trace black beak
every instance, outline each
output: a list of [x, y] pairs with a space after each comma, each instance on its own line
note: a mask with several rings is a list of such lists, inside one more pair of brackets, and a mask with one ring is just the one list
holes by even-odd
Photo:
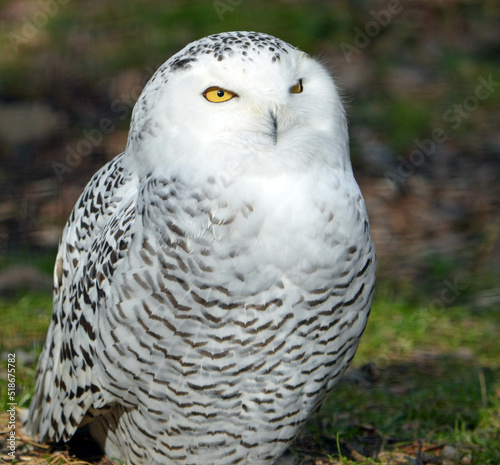
[[273, 140], [274, 145], [276, 145], [278, 137], [278, 124], [276, 115], [274, 111], [270, 111], [271, 125], [271, 134], [270, 134]]

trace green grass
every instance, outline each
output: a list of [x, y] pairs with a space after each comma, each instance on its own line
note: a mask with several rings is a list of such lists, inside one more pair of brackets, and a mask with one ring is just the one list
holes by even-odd
[[[356, 382], [348, 379], [335, 390], [319, 414], [315, 422], [322, 435], [333, 437], [338, 433], [343, 440], [352, 440], [370, 429], [372, 436], [398, 443], [420, 441], [435, 444], [451, 444], [457, 447], [468, 448], [483, 459], [480, 463], [488, 463], [485, 459], [493, 459], [499, 450], [495, 443], [498, 432], [498, 415], [500, 404], [498, 397], [498, 372], [482, 366], [475, 361], [451, 355], [434, 355], [421, 357], [409, 356], [376, 370], [377, 376], [370, 381]], [[358, 448], [367, 455], [368, 444]], [[377, 368], [372, 365], [370, 373]]]

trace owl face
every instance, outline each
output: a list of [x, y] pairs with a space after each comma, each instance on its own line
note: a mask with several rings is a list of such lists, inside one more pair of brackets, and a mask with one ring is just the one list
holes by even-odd
[[145, 152], [157, 154], [156, 166], [189, 166], [192, 171], [197, 167], [220, 169], [229, 165], [238, 165], [243, 172], [270, 172], [283, 169], [302, 170], [308, 166], [319, 164], [343, 167], [347, 158], [347, 134], [344, 111], [333, 81], [323, 66], [303, 52], [276, 38], [264, 34], [245, 32], [236, 32], [213, 35], [190, 44], [166, 62], [155, 74], [147, 85], [134, 110], [129, 145], [137, 153]]

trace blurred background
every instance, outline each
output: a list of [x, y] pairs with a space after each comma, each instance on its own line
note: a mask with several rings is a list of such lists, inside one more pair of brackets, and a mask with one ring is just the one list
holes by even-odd
[[[4, 0], [0, 1], [0, 179], [0, 302], [1, 350], [19, 349], [24, 356], [25, 397], [28, 401], [32, 370], [50, 318], [51, 274], [58, 241], [71, 209], [93, 173], [125, 148], [132, 107], [147, 80], [166, 59], [193, 40], [221, 31], [252, 30], [270, 33], [319, 58], [330, 69], [342, 93], [348, 114], [354, 172], [366, 200], [379, 262], [379, 281], [372, 317], [356, 360], [358, 368], [370, 366], [371, 386], [390, 373], [384, 388], [403, 397], [424, 383], [436, 397], [431, 379], [453, 365], [459, 379], [441, 381], [451, 386], [470, 378], [470, 392], [441, 391], [444, 397], [459, 399], [440, 423], [455, 425], [459, 415], [468, 431], [477, 431], [487, 408], [489, 430], [498, 428], [500, 296], [500, 132], [500, 3], [495, 0], [346, 1], [294, 0], [121, 1], [103, 0]], [[410, 364], [421, 368], [430, 358], [450, 357], [442, 365], [438, 362], [413, 381], [402, 381], [389, 369]], [[415, 413], [401, 419], [397, 435], [420, 435], [422, 430], [407, 422], [415, 421]], [[356, 419], [331, 412], [326, 423], [353, 425]], [[384, 409], [404, 409], [384, 404]], [[394, 391], [389, 378], [400, 388]]]

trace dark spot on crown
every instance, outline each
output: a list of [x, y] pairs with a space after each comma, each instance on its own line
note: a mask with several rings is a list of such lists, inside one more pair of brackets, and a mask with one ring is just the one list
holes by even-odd
[[191, 63], [197, 60], [197, 57], [201, 55], [211, 55], [218, 61], [222, 61], [229, 57], [238, 56], [245, 62], [253, 61], [252, 54], [260, 55], [268, 52], [273, 63], [281, 59], [280, 52], [288, 53], [287, 48], [289, 45], [277, 38], [262, 33], [252, 32], [233, 32], [216, 34], [204, 38], [188, 47], [183, 54], [176, 57], [165, 66], [165, 72], [171, 72], [176, 70], [189, 68]]
[[190, 63], [193, 62], [197, 61], [196, 58], [179, 58], [175, 60], [170, 64], [171, 69], [175, 71], [181, 69], [186, 69], [190, 67]]

